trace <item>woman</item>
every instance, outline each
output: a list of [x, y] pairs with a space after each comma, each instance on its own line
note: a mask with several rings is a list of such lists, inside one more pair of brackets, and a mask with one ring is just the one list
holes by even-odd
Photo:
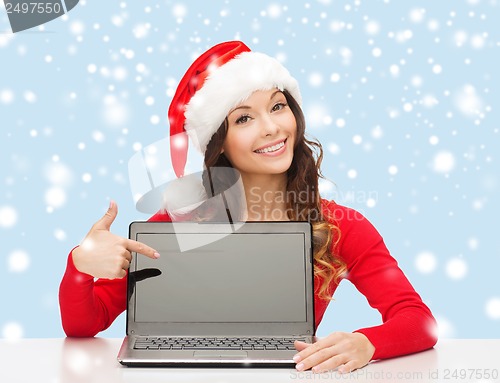
[[[243, 186], [243, 209], [232, 208], [230, 200], [223, 212], [235, 215], [237, 220], [290, 220], [309, 221], [313, 224], [315, 285], [315, 318], [318, 325], [340, 281], [344, 278], [350, 280], [382, 316], [383, 324], [350, 332], [335, 332], [311, 345], [301, 342], [294, 343], [298, 352], [294, 357], [298, 371], [310, 369], [319, 372], [337, 368], [344, 373], [364, 366], [372, 360], [388, 358], [421, 351], [433, 347], [436, 342], [435, 321], [429, 309], [422, 301], [389, 253], [379, 233], [359, 212], [321, 198], [317, 192], [322, 156], [321, 144], [305, 139], [305, 121], [300, 107], [301, 97], [296, 81], [279, 62], [265, 55], [253, 52], [241, 42], [227, 42], [212, 47], [195, 61], [181, 80], [169, 110], [172, 163], [178, 178], [183, 176], [187, 155], [187, 134], [194, 146], [204, 154], [204, 169], [203, 185], [195, 193], [214, 195], [228, 187], [228, 180], [211, 177], [217, 168], [231, 168], [237, 171]], [[155, 250], [141, 243], [113, 235], [108, 231], [117, 214], [117, 205], [111, 202], [108, 212], [92, 228], [82, 243], [70, 253], [66, 272], [60, 286], [60, 303], [63, 326], [67, 336], [93, 336], [108, 327], [126, 307], [126, 275], [133, 251], [155, 259], [160, 256]], [[216, 218], [221, 211], [213, 208], [210, 198], [202, 198], [205, 202], [182, 210], [181, 219], [203, 220]], [[182, 204], [183, 193], [166, 197], [167, 207], [152, 217], [151, 221], [168, 221], [181, 213], [168, 208]]]

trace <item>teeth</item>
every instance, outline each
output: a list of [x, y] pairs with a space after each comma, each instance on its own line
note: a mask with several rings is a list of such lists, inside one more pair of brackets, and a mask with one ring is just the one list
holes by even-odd
[[284, 141], [276, 145], [262, 149], [263, 150], [257, 150], [254, 152], [260, 153], [264, 153], [273, 152], [278, 150], [282, 147], [284, 146]]

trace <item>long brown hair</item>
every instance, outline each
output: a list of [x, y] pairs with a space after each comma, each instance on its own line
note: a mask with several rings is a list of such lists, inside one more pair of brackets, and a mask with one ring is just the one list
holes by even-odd
[[[329, 213], [322, 209], [321, 200], [318, 189], [319, 178], [324, 178], [320, 168], [323, 157], [323, 150], [321, 145], [317, 140], [305, 138], [305, 119], [301, 109], [297, 102], [285, 89], [283, 93], [291, 110], [295, 117], [297, 128], [293, 159], [287, 173], [286, 208], [289, 220], [298, 221], [310, 221], [313, 227], [314, 271], [314, 275], [322, 281], [317, 292], [320, 298], [330, 300], [332, 296], [329, 288], [332, 281], [337, 284], [340, 278], [346, 271], [346, 264], [335, 255], [336, 244], [340, 238], [340, 229], [335, 225], [333, 217], [324, 215]], [[205, 187], [209, 195], [215, 195], [231, 186], [236, 181], [230, 177], [218, 178], [214, 183], [213, 169], [220, 168], [233, 168], [225, 154], [220, 152], [227, 134], [228, 124], [227, 118], [212, 137], [207, 147], [204, 160], [205, 166], [203, 181]], [[200, 209], [197, 214], [198, 219], [207, 220], [208, 209]]]

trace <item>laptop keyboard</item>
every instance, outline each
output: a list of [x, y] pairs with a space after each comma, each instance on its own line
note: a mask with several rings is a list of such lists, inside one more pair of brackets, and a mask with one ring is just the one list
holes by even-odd
[[197, 350], [201, 349], [206, 350], [295, 350], [294, 343], [295, 340], [305, 341], [305, 338], [267, 338], [222, 337], [138, 337], [134, 345], [134, 349], [141, 350]]

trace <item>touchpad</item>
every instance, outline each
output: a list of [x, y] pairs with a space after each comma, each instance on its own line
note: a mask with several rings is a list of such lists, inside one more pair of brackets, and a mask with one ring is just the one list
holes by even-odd
[[232, 359], [245, 358], [249, 355], [246, 351], [232, 350], [203, 350], [205, 351], [199, 350], [201, 351], [194, 351], [193, 355], [196, 358], [223, 358]]

